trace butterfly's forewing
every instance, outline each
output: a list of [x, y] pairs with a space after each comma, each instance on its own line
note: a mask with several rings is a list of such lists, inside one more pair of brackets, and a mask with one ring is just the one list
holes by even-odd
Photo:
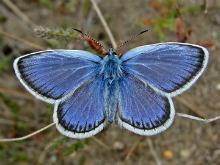
[[104, 127], [106, 123], [106, 116], [103, 109], [103, 102], [104, 84], [103, 80], [99, 77], [95, 77], [75, 90], [73, 94], [67, 97], [60, 100], [55, 104], [54, 119], [56, 123], [57, 129], [63, 134], [69, 137], [78, 139], [83, 138], [89, 137], [101, 131]]
[[98, 73], [100, 68], [98, 63], [103, 59], [93, 54], [85, 51], [73, 50], [55, 50], [50, 50], [46, 51], [38, 52], [19, 57], [15, 60], [14, 64], [14, 68], [17, 76], [20, 81], [26, 88], [30, 92], [35, 96], [40, 99], [49, 103], [53, 103], [57, 100], [60, 99], [82, 84], [87, 81]]
[[137, 78], [128, 74], [125, 74], [119, 83], [119, 107], [117, 115], [118, 124], [127, 129], [135, 133], [142, 135], [147, 135], [145, 136], [153, 135], [165, 130], [172, 124], [175, 113], [172, 101], [169, 96], [165, 96], [157, 92], [148, 85], [143, 82]]
[[131, 50], [126, 53], [120, 58], [122, 61], [122, 70], [126, 73], [133, 75], [139, 78], [143, 81], [147, 83], [155, 89], [161, 91], [170, 95], [171, 96], [175, 96], [181, 93], [189, 88], [198, 78], [204, 70], [207, 64], [209, 55], [207, 50], [200, 46], [191, 44], [175, 43], [160, 43], [162, 44], [147, 45], [135, 48]]

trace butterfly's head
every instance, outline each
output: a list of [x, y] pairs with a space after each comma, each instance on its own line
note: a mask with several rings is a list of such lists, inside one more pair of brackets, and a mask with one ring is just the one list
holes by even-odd
[[116, 54], [113, 49], [112, 45], [110, 43], [109, 48], [109, 50], [107, 54], [108, 55], [115, 55]]

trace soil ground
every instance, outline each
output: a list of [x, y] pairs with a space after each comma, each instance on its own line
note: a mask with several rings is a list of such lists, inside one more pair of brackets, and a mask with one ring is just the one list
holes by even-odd
[[[141, 165], [150, 164], [179, 165], [215, 165], [220, 164], [220, 120], [209, 124], [183, 118], [176, 116], [173, 125], [163, 133], [150, 137], [139, 136], [112, 124], [93, 138], [85, 140], [77, 140], [65, 138], [53, 127], [29, 139], [18, 142], [0, 143], [0, 165], [17, 164], [21, 165], [32, 164], [46, 164], [50, 165], [61, 164], [102, 165], [109, 165], [113, 164], [122, 165], [126, 164], [131, 165], [136, 164]], [[192, 32], [186, 42], [203, 44], [208, 47], [210, 54], [208, 66], [204, 73], [190, 89], [173, 99], [176, 111], [200, 117], [210, 118], [220, 115], [220, 39], [220, 2], [216, 0], [199, 1], [195, 0], [186, 1], [182, 0], [176, 1], [168, 0], [164, 1], [160, 0], [153, 1], [143, 0], [136, 1], [132, 0], [121, 1], [117, 0], [100, 0], [98, 5], [112, 32], [118, 44], [144, 29], [151, 29], [148, 33], [142, 35], [123, 46], [123, 52], [137, 46], [162, 42], [162, 40], [170, 41], [177, 41], [175, 26], [175, 20], [177, 16], [174, 4], [178, 3], [186, 30], [192, 28]], [[72, 0], [64, 2], [57, 0], [53, 1], [47, 0], [28, 0], [18, 1], [12, 0], [13, 4], [25, 14], [33, 23], [26, 21], [13, 11], [4, 1], [0, 2], [0, 30], [20, 39], [39, 45], [44, 49], [54, 49], [58, 48], [73, 49], [82, 49], [95, 52], [85, 42], [73, 41], [69, 42], [35, 37], [33, 33], [33, 24], [47, 27], [56, 28], [60, 27], [64, 28], [71, 27], [82, 29], [107, 47], [110, 42], [109, 38], [89, 0], [76, 1]], [[12, 138], [24, 136], [52, 123], [53, 107], [37, 99], [26, 91], [15, 76], [12, 66], [13, 61], [16, 57], [40, 50], [0, 33], [0, 138]]]

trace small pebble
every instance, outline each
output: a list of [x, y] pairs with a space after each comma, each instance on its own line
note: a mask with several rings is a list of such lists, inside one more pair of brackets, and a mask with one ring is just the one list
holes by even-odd
[[217, 84], [216, 87], [217, 90], [220, 90], [220, 84]]
[[168, 160], [174, 159], [173, 158], [173, 152], [170, 150], [165, 150], [162, 155], [164, 156], [162, 157]]
[[189, 158], [190, 154], [190, 151], [186, 150], [181, 150], [181, 152], [180, 153], [183, 158]]
[[116, 141], [115, 143], [114, 141], [113, 148], [115, 150], [119, 150], [119, 151], [124, 149], [124, 144], [118, 141]]

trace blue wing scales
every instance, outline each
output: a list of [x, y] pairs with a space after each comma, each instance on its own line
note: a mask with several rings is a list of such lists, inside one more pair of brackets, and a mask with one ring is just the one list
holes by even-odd
[[54, 119], [56, 123], [57, 129], [63, 134], [69, 137], [74, 138], [79, 138], [77, 139], [89, 137], [97, 133], [103, 129], [106, 124], [106, 117], [104, 109], [104, 102], [103, 98], [104, 88], [104, 84], [103, 80], [99, 77], [95, 77], [75, 90], [70, 96], [62, 99], [55, 104]]
[[66, 95], [74, 89], [80, 86], [80, 85], [98, 74], [100, 69], [100, 64], [101, 58], [91, 53], [84, 51], [74, 50], [70, 51], [60, 50], [55, 51], [51, 50], [52, 51], [47, 51], [39, 52], [23, 56], [16, 59], [14, 63], [14, 68], [17, 76], [23, 85], [34, 95], [42, 100], [47, 102], [52, 103]]
[[172, 124], [175, 112], [171, 98], [162, 94], [157, 92], [149, 86], [133, 76], [125, 74], [119, 83], [119, 107], [117, 116], [118, 120], [118, 124], [127, 129], [135, 133], [142, 135], [153, 135], [165, 130]]
[[144, 81], [159, 90], [165, 93], [170, 94], [170, 96], [174, 96], [181, 93], [190, 87], [198, 78], [202, 73], [207, 65], [208, 59], [208, 51], [204, 48], [197, 45], [190, 44], [176, 43], [160, 43], [162, 44], [147, 45], [135, 48], [122, 55], [120, 59], [122, 60], [122, 70], [126, 73], [133, 75]]

